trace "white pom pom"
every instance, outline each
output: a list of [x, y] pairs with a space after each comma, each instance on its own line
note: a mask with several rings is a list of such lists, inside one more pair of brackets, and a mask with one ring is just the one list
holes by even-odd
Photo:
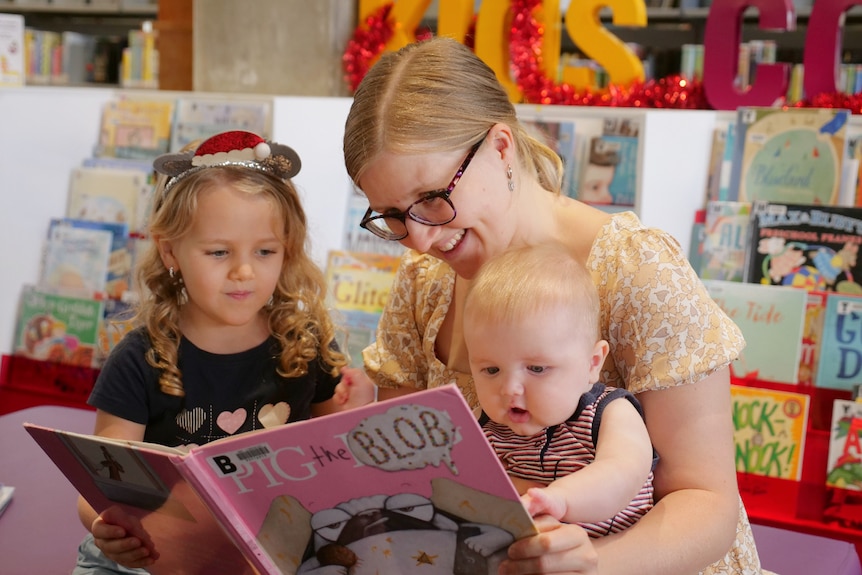
[[254, 155], [257, 160], [263, 160], [269, 157], [271, 153], [271, 149], [269, 145], [265, 142], [259, 142], [254, 148]]

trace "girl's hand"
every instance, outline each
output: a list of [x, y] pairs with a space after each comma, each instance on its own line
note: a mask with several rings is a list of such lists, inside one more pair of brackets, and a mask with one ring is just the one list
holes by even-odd
[[345, 367], [341, 370], [342, 380], [337, 384], [333, 398], [336, 405], [343, 409], [349, 409], [365, 405], [374, 401], [375, 397], [375, 387], [373, 383], [361, 368], [353, 368]]
[[130, 516], [117, 507], [110, 507], [93, 521], [91, 528], [95, 543], [105, 556], [121, 565], [130, 568], [145, 568], [153, 564], [159, 556], [149, 535], [143, 528], [137, 518]]
[[589, 575], [598, 575], [598, 556], [586, 531], [577, 525], [561, 523], [549, 516], [544, 515], [534, 519], [539, 531], [538, 535], [522, 539], [513, 543], [508, 550], [508, 559], [502, 562], [499, 571], [499, 575], [521, 575], [559, 573]]

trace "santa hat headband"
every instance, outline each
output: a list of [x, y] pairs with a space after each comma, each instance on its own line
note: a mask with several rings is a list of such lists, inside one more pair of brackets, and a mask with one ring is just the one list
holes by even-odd
[[165, 194], [179, 181], [192, 174], [209, 167], [228, 166], [236, 166], [254, 169], [269, 173], [281, 179], [291, 178], [299, 172], [301, 165], [300, 158], [293, 149], [285, 145], [267, 141], [256, 134], [245, 131], [229, 131], [211, 137], [200, 144], [196, 150], [180, 153], [163, 154], [155, 159], [153, 165], [157, 172], [170, 177], [165, 186]]

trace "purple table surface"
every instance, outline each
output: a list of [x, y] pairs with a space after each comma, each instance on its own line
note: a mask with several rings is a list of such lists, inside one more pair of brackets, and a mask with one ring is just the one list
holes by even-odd
[[53, 406], [36, 406], [0, 416], [0, 483], [15, 487], [13, 498], [0, 517], [0, 573], [7, 575], [68, 575], [74, 566], [78, 545], [87, 532], [78, 519], [76, 503], [78, 493], [21, 425], [25, 422], [81, 433], [93, 433], [96, 412], [77, 408]]

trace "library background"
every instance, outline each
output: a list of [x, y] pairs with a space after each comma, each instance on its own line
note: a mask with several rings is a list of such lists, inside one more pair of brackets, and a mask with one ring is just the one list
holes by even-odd
[[[597, 23], [626, 47], [609, 65], [589, 50], [565, 0], [544, 38], [558, 53], [544, 50], [547, 87], [577, 78], [581, 105], [514, 92], [524, 124], [559, 153], [565, 164], [564, 193], [609, 211], [632, 210], [647, 224], [667, 230], [684, 246], [710, 293], [742, 328], [749, 346], [733, 366], [734, 421], [740, 489], [753, 523], [764, 567], [780, 574], [862, 574], [862, 400], [857, 400], [862, 366], [862, 263], [857, 256], [862, 237], [862, 3], [824, 0], [781, 8], [785, 23], [764, 30], [753, 2], [730, 0], [628, 0], [615, 16], [603, 1], [587, 1]], [[376, 294], [386, 294], [402, 247], [378, 240], [357, 226], [367, 204], [353, 190], [342, 164], [341, 139], [353, 84], [384, 42], [444, 32], [474, 39], [477, 53], [502, 39], [513, 12], [540, 6], [537, 1], [277, 0], [0, 0], [0, 242], [7, 246], [7, 280], [0, 285], [0, 420], [53, 408], [91, 414], [85, 402], [106, 353], [123, 334], [122, 315], [137, 298], [130, 272], [146, 238], [152, 158], [215, 132], [241, 128], [293, 146], [304, 160], [296, 182], [308, 211], [314, 258], [326, 271], [332, 306], [350, 335], [345, 345], [355, 362], [371, 339], [385, 297], [354, 300], [334, 286], [370, 285]], [[16, 453], [22, 466], [41, 467], [55, 498], [32, 492], [27, 471], [0, 470], [0, 501], [4, 483], [16, 488], [0, 523], [2, 557], [20, 555], [18, 519], [73, 498], [71, 488], [30, 440], [14, 429], [0, 435], [0, 453]], [[68, 550], [26, 556], [27, 572], [52, 573], [55, 565], [71, 565], [81, 532], [71, 508], [69, 525], [52, 525], [57, 541], [75, 541]], [[820, 47], [835, 48], [830, 94], [805, 93], [820, 84], [805, 78], [804, 65]], [[709, 106], [709, 76], [728, 72], [732, 89], [711, 92], [720, 106]], [[704, 45], [716, 51], [736, 47], [730, 67], [709, 63]], [[787, 83], [776, 83], [765, 65], [787, 63]], [[739, 28], [721, 26], [723, 41], [713, 35], [720, 10]], [[641, 107], [608, 105], [615, 98], [641, 99]], [[611, 176], [599, 193], [592, 183], [610, 168]], [[520, 35], [521, 48], [543, 39]], [[632, 68], [634, 81], [616, 84]], [[788, 27], [785, 9], [796, 15]], [[661, 89], [662, 107], [652, 98]]]

